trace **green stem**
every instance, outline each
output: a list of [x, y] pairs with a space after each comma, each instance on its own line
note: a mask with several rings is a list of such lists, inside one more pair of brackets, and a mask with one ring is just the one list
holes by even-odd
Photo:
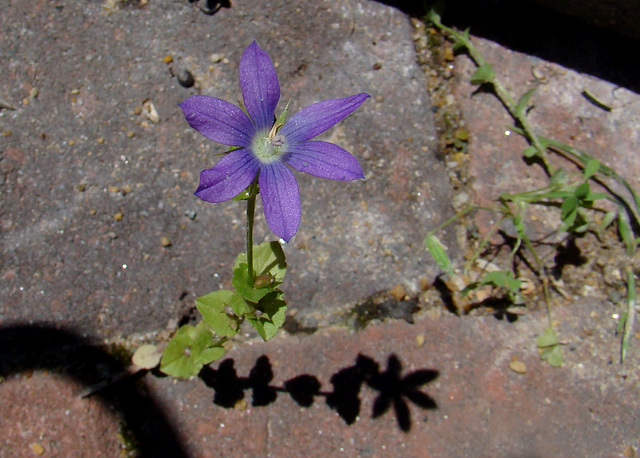
[[635, 319], [636, 297], [636, 291], [635, 278], [632, 267], [628, 266], [626, 270], [627, 272], [627, 283], [628, 287], [627, 300], [627, 308], [621, 347], [621, 363], [623, 363], [625, 359], [633, 332], [633, 328]]
[[[516, 102], [498, 79], [494, 76], [489, 82], [493, 87], [496, 95], [501, 102], [507, 109], [510, 115], [521, 125], [526, 137], [536, 149], [539, 159], [542, 161], [547, 173], [551, 176], [555, 170], [547, 160], [546, 150], [542, 145], [539, 138], [530, 126], [525, 116], [518, 113]], [[489, 65], [482, 55], [473, 44], [469, 36], [452, 28], [446, 26], [441, 23], [437, 15], [429, 18], [435, 25], [446, 33], [455, 38], [462, 47], [466, 48], [471, 58], [478, 67], [485, 65]]]
[[247, 213], [246, 236], [247, 255], [248, 277], [250, 285], [253, 285], [254, 281], [253, 254], [253, 232], [255, 209], [255, 205], [257, 193], [257, 182], [255, 179], [249, 187], [249, 196], [247, 200]]
[[447, 226], [455, 221], [460, 218], [467, 213], [472, 210], [483, 209], [480, 207], [472, 206], [468, 206], [444, 222], [437, 226], [437, 227], [430, 231], [430, 235], [441, 229]]
[[499, 230], [502, 223], [507, 216], [503, 214], [500, 218], [489, 230], [485, 237], [481, 241], [479, 245], [473, 254], [465, 264], [464, 271], [468, 271], [471, 267], [474, 262], [479, 258], [482, 252], [493, 235]]

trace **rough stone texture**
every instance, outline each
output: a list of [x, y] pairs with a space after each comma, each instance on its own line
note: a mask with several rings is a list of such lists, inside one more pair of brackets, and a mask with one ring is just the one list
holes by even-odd
[[[618, 342], [612, 338], [615, 322], [597, 299], [567, 304], [555, 311], [560, 331], [569, 344], [565, 348], [566, 366], [556, 370], [539, 359], [533, 339], [546, 325], [543, 313], [531, 313], [510, 324], [491, 317], [458, 318], [432, 310], [412, 325], [398, 321], [371, 326], [358, 334], [342, 329], [328, 329], [307, 337], [281, 335], [269, 343], [255, 341], [235, 347], [200, 380], [182, 381], [147, 376], [151, 394], [161, 396], [187, 456], [201, 457], [220, 456], [325, 456], [343, 453], [347, 456], [562, 456], [620, 456], [627, 446], [638, 448], [637, 424], [640, 419], [637, 392], [640, 376], [637, 365], [621, 366], [612, 362], [617, 358]], [[359, 357], [378, 367], [372, 372], [387, 373], [390, 381], [385, 392], [357, 382], [356, 366], [363, 370], [367, 365], [357, 363]], [[374, 418], [373, 409], [383, 393], [389, 398], [403, 399], [408, 415], [391, 407]], [[424, 397], [406, 396], [399, 381], [424, 373], [412, 387], [430, 398], [435, 405], [425, 409]], [[106, 422], [94, 431], [98, 447], [110, 445], [113, 423]], [[308, 403], [292, 396], [289, 381], [304, 378]], [[509, 367], [514, 359], [525, 363], [525, 373], [517, 373]], [[399, 364], [397, 372], [387, 371], [394, 357]], [[55, 428], [44, 426], [44, 437], [51, 437]], [[4, 397], [9, 407], [17, 400]], [[2, 384], [2, 390], [10, 390], [12, 385]], [[57, 410], [42, 412], [47, 418]], [[157, 437], [159, 443], [169, 438]]]
[[[190, 438], [188, 451], [194, 456], [234, 456], [241, 454], [272, 456], [331, 456], [343, 453], [347, 456], [551, 456], [618, 456], [628, 444], [638, 448], [637, 424], [640, 419], [638, 397], [631, 394], [640, 386], [640, 370], [608, 363], [617, 356], [617, 342], [611, 338], [612, 319], [602, 313], [602, 303], [587, 300], [557, 310], [563, 336], [571, 341], [565, 350], [567, 364], [563, 370], [554, 369], [539, 359], [534, 342], [535, 335], [545, 326], [545, 316], [536, 312], [510, 324], [491, 317], [462, 319], [429, 314], [412, 325], [401, 322], [385, 323], [354, 334], [341, 329], [327, 330], [310, 337], [282, 337], [265, 344], [260, 342], [232, 350], [227, 355], [240, 378], [247, 378], [258, 365], [259, 358], [266, 356], [274, 374], [268, 385], [282, 388], [286, 381], [306, 374], [317, 378], [323, 395], [316, 396], [308, 407], [302, 407], [286, 392], [278, 391], [269, 405], [252, 405], [256, 399], [265, 399], [261, 392], [245, 390], [243, 399], [233, 409], [214, 404], [222, 390], [210, 390], [202, 381], [173, 383], [169, 380], [154, 380], [154, 386], [174, 400], [171, 411], [180, 430]], [[349, 425], [328, 403], [327, 395], [338, 391], [333, 383], [343, 370], [355, 366], [359, 354], [376, 362], [381, 373], [388, 369], [389, 359], [396, 355], [401, 365], [397, 380], [420, 371], [431, 370], [438, 372], [435, 379], [415, 387], [436, 401], [437, 409], [424, 409], [404, 396], [409, 412], [409, 432], [402, 432], [393, 407], [376, 418], [371, 417], [374, 405], [381, 392], [366, 385], [362, 386], [357, 418]], [[518, 374], [508, 366], [515, 359], [526, 363], [526, 373]], [[399, 382], [393, 382], [389, 394], [401, 395]], [[220, 384], [231, 389], [242, 382], [228, 381]], [[198, 430], [197, 439], [189, 432]]]
[[[535, 88], [528, 119], [538, 134], [564, 143], [580, 150], [615, 170], [637, 190], [640, 186], [640, 166], [636, 160], [637, 146], [640, 142], [640, 97], [630, 90], [563, 67], [560, 65], [511, 51], [508, 60], [504, 58], [506, 50], [498, 44], [476, 37], [474, 43], [487, 61], [491, 63], [499, 80], [515, 99], [530, 89]], [[467, 56], [459, 56], [456, 61], [457, 73], [454, 92], [462, 104], [466, 125], [473, 134], [469, 145], [470, 175], [476, 177], [472, 186], [480, 205], [488, 205], [503, 192], [514, 193], [541, 188], [549, 182], [540, 167], [526, 164], [521, 154], [528, 145], [524, 139], [510, 130], [513, 121], [499, 100], [492, 94], [480, 91], [468, 82], [475, 67]], [[536, 224], [543, 225], [547, 231], [559, 225], [558, 212], [539, 209], [533, 211], [538, 219]], [[569, 162], [550, 155], [554, 165], [563, 167], [568, 171], [577, 171]], [[477, 219], [482, 229], [486, 231], [492, 218], [488, 213]], [[606, 181], [608, 185], [629, 200], [630, 195], [613, 181]], [[593, 103], [584, 95], [584, 91], [612, 109], [608, 111]]]
[[78, 394], [83, 386], [60, 375], [39, 372], [26, 377], [21, 376], [5, 380], [0, 386], [0, 408], [3, 413], [0, 419], [0, 456], [5, 457], [30, 456], [77, 456], [78, 451], [100, 457], [110, 457], [117, 456], [121, 449], [121, 441], [118, 437], [119, 429], [117, 421], [109, 407], [102, 404], [95, 398], [80, 398]]
[[[168, 1], [138, 2], [11, 1], [0, 11], [3, 45], [0, 54], [5, 76], [0, 83], [0, 95], [17, 110], [1, 110], [2, 129], [12, 135], [0, 138], [2, 155], [2, 303], [0, 318], [3, 322], [50, 321], [78, 328], [88, 334], [106, 336], [157, 331], [186, 312], [195, 297], [229, 284], [234, 257], [244, 249], [244, 207], [241, 203], [207, 204], [192, 196], [201, 169], [214, 165], [215, 154], [226, 150], [189, 128], [176, 104], [197, 92], [232, 101], [238, 99], [237, 66], [242, 50], [254, 39], [274, 57], [285, 99], [293, 98], [291, 111], [326, 98], [342, 97], [364, 91], [373, 95], [360, 111], [329, 132], [330, 138], [360, 157], [367, 178], [366, 182], [337, 183], [300, 176], [303, 221], [299, 233], [286, 248], [290, 266], [286, 288], [287, 299], [303, 324], [313, 326], [369, 295], [400, 283], [416, 293], [419, 277], [436, 271], [421, 247], [426, 228], [438, 224], [449, 212], [449, 186], [433, 151], [433, 127], [427, 94], [413, 52], [407, 19], [399, 10], [364, 0], [314, 2], [304, 6], [286, 0], [269, 2], [239, 1], [211, 16], [204, 15], [193, 3]], [[134, 112], [148, 98], [160, 114], [157, 124]], [[188, 68], [197, 81], [194, 89], [183, 89], [172, 75]], [[273, 239], [259, 210], [255, 240]], [[168, 236], [171, 246], [163, 248], [160, 238]], [[171, 54], [173, 63], [162, 61]]]

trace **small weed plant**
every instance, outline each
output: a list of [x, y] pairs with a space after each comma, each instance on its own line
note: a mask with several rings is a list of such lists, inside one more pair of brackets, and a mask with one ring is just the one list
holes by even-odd
[[[619, 322], [618, 332], [621, 336], [620, 361], [624, 362], [632, 338], [636, 305], [635, 276], [631, 260], [637, 252], [640, 239], [638, 235], [640, 208], [640, 199], [637, 193], [622, 176], [589, 155], [570, 146], [538, 134], [526, 117], [536, 89], [530, 89], [516, 98], [508, 92], [498, 78], [494, 70], [474, 45], [467, 30], [462, 32], [446, 26], [441, 21], [441, 9], [438, 4], [426, 15], [426, 20], [452, 41], [454, 52], [466, 52], [477, 67], [470, 80], [472, 84], [488, 88], [498, 98], [516, 124], [507, 128], [524, 137], [530, 145], [521, 153], [532, 163], [541, 164], [548, 179], [547, 186], [514, 194], [502, 193], [491, 207], [466, 206], [450, 219], [427, 233], [425, 246], [448, 278], [455, 276], [470, 279], [457, 293], [462, 297], [480, 289], [489, 287], [503, 296], [510, 304], [524, 304], [521, 292], [526, 285], [514, 267], [515, 256], [525, 259], [542, 289], [546, 306], [549, 325], [537, 338], [536, 343], [541, 351], [541, 358], [554, 366], [561, 366], [563, 362], [562, 344], [554, 328], [551, 312], [553, 281], [549, 266], [525, 230], [525, 217], [531, 206], [540, 205], [559, 208], [561, 223], [555, 232], [566, 237], [579, 236], [591, 231], [600, 237], [611, 225], [616, 225], [620, 240], [624, 244], [628, 259], [626, 271], [627, 296]], [[438, 231], [456, 221], [470, 211], [490, 211], [496, 215], [496, 222], [480, 242], [478, 247], [461, 269], [455, 270], [443, 246], [436, 235]], [[508, 221], [515, 227], [515, 239], [506, 263], [510, 268], [502, 269], [489, 262], [479, 262], [491, 239], [503, 224]], [[560, 155], [568, 164], [577, 165], [578, 171], [552, 165], [548, 158], [550, 154]], [[595, 203], [604, 200], [611, 202], [610, 209], [602, 218], [596, 218]], [[620, 195], [605, 184], [612, 181], [624, 189], [626, 195]], [[482, 269], [480, 274], [474, 274], [471, 268], [479, 264], [492, 267]]]

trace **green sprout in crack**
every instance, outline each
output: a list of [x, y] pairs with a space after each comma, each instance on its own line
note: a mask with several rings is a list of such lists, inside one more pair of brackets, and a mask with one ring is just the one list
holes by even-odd
[[[488, 232], [462, 270], [464, 275], [469, 275], [471, 266], [481, 257], [491, 239], [505, 221], [510, 221], [517, 233], [508, 260], [511, 267], [516, 256], [525, 257], [543, 290], [549, 325], [537, 339], [542, 358], [554, 366], [561, 366], [563, 362], [561, 344], [552, 325], [550, 286], [554, 282], [533, 241], [527, 235], [523, 217], [530, 206], [537, 205], [559, 208], [561, 223], [555, 233], [578, 236], [592, 230], [600, 239], [604, 230], [615, 223], [628, 257], [626, 307], [621, 317], [618, 331], [621, 335], [620, 361], [624, 362], [633, 332], [636, 303], [635, 274], [632, 265], [632, 257], [637, 254], [640, 237], [640, 197], [627, 181], [615, 171], [583, 152], [563, 143], [537, 134], [527, 117], [536, 88], [530, 89], [518, 97], [512, 96], [498, 78], [493, 68], [474, 45], [468, 30], [462, 32], [444, 25], [441, 20], [443, 2], [439, 2], [426, 14], [426, 20], [446, 35], [453, 43], [454, 52], [466, 52], [477, 67], [469, 82], [475, 85], [482, 85], [490, 89], [512, 117], [515, 125], [507, 128], [524, 137], [530, 145], [523, 151], [523, 156], [541, 165], [550, 182], [545, 187], [513, 194], [503, 193], [497, 198], [494, 207], [467, 207], [450, 219], [427, 234], [425, 245], [441, 269], [449, 275], [453, 275], [453, 266], [435, 233], [473, 210], [491, 211], [498, 216], [498, 220]], [[508, 297], [515, 300], [522, 284], [518, 284], [518, 273], [514, 270], [499, 270], [483, 274], [463, 289], [465, 294], [472, 290], [489, 285], [505, 291]], [[554, 167], [548, 159], [550, 153], [559, 156], [579, 168], [581, 172], [569, 174], [562, 167]], [[614, 203], [614, 209], [607, 212], [600, 222], [596, 222], [594, 204], [602, 200]], [[613, 190], [615, 184], [622, 188], [627, 196]], [[605, 192], [593, 191], [594, 184]], [[561, 242], [554, 245], [556, 253]]]

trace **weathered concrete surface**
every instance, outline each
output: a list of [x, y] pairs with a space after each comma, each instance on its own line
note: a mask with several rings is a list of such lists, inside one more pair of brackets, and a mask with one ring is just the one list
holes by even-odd
[[[242, 456], [435, 456], [626, 456], [640, 445], [637, 429], [640, 407], [637, 392], [640, 381], [636, 350], [630, 365], [617, 365], [618, 340], [612, 337], [615, 322], [599, 300], [586, 299], [565, 304], [554, 312], [560, 334], [567, 344], [564, 348], [566, 365], [558, 370], [539, 360], [534, 339], [547, 324], [544, 312], [529, 312], [511, 324], [490, 316], [458, 318], [435, 308], [419, 317], [413, 326], [401, 321], [373, 325], [356, 334], [345, 329], [326, 329], [311, 336], [289, 336], [283, 333], [268, 343], [253, 341], [239, 345], [197, 379], [184, 382], [147, 375], [144, 380], [151, 398], [161, 399], [175, 436], [150, 434], [157, 448], [172, 440], [182, 444], [184, 457]], [[11, 412], [0, 456], [28, 455], [34, 442], [44, 447], [47, 456], [71, 456], [81, 450], [113, 456], [118, 447], [113, 441], [117, 415], [109, 416], [94, 398], [78, 398], [80, 386], [59, 387], [55, 393], [34, 391], [44, 383], [52, 383], [51, 377], [38, 372], [30, 379], [19, 378], [0, 384], [0, 404], [5, 412]], [[73, 421], [54, 421], [69, 410], [79, 424], [92, 424], [91, 437], [79, 437]], [[524, 364], [517, 373], [511, 368], [514, 361]], [[51, 399], [48, 409], [43, 409], [44, 399]], [[130, 398], [128, 406], [131, 410], [137, 400]], [[26, 389], [12, 396], [20, 385]]]
[[[560, 371], [539, 360], [533, 339], [545, 325], [544, 315], [535, 313], [510, 324], [491, 317], [462, 319], [451, 316], [425, 316], [412, 325], [402, 322], [386, 323], [355, 334], [342, 330], [328, 330], [307, 338], [285, 337], [232, 350], [227, 356], [240, 379], [270, 372], [257, 370], [261, 363], [270, 367], [273, 379], [262, 378], [269, 386], [282, 388], [287, 381], [307, 374], [318, 379], [321, 393], [306, 407], [294, 401], [288, 392], [277, 391], [266, 406], [264, 391], [246, 389], [242, 400], [233, 409], [219, 406], [225, 393], [219, 386], [233, 387], [233, 379], [220, 382], [214, 391], [200, 381], [186, 383], [155, 379], [153, 385], [174, 400], [171, 411], [193, 456], [298, 456], [303, 453], [312, 456], [506, 456], [619, 456], [628, 445], [638, 447], [637, 425], [640, 420], [637, 393], [640, 372], [608, 362], [617, 355], [617, 344], [606, 329], [611, 319], [602, 315], [599, 301], [587, 301], [560, 310], [557, 317], [564, 336], [572, 341], [566, 349], [567, 365]], [[401, 366], [385, 392], [363, 383], [360, 393], [353, 394], [353, 368], [366, 366], [357, 364], [359, 354], [377, 363], [380, 374], [388, 371], [394, 354]], [[436, 371], [436, 378], [426, 377], [411, 387], [431, 397], [437, 408], [424, 408], [423, 398], [405, 394], [401, 380], [409, 380], [422, 371]], [[405, 401], [409, 416], [391, 407], [374, 418], [376, 400], [387, 395]], [[524, 362], [527, 372], [519, 374], [509, 368], [513, 359]], [[342, 393], [341, 411], [331, 405], [331, 394]], [[401, 431], [399, 417], [409, 422], [409, 432]], [[341, 385], [350, 374], [352, 385]]]
[[[299, 233], [286, 248], [290, 267], [285, 288], [289, 304], [303, 325], [314, 327], [374, 292], [401, 284], [416, 293], [420, 276], [436, 273], [421, 244], [426, 231], [449, 213], [449, 185], [433, 150], [433, 127], [428, 97], [415, 61], [407, 18], [398, 10], [370, 1], [316, 2], [304, 6], [286, 0], [269, 2], [237, 2], [209, 17], [187, 1], [117, 2], [13, 1], [1, 8], [0, 25], [3, 31], [1, 97], [16, 110], [1, 110], [2, 138], [2, 275], [0, 319], [4, 322], [47, 321], [77, 328], [91, 335], [109, 336], [161, 330], [191, 307], [195, 297], [230, 284], [232, 262], [244, 248], [243, 203], [206, 204], [193, 196], [200, 170], [211, 166], [224, 149], [189, 128], [176, 104], [191, 94], [202, 93], [233, 101], [238, 98], [237, 65], [242, 51], [254, 39], [273, 56], [281, 80], [283, 101], [292, 98], [291, 112], [316, 101], [367, 91], [372, 97], [362, 109], [330, 132], [328, 137], [354, 153], [362, 162], [367, 182], [337, 183], [299, 176], [303, 218]], [[158, 124], [135, 112], [147, 98], [153, 102], [160, 118]], [[195, 76], [196, 87], [185, 90], [172, 75], [187, 69]], [[272, 239], [259, 209], [255, 240]], [[161, 237], [169, 237], [172, 246], [162, 247]], [[173, 63], [162, 61], [171, 54]]]
[[[532, 107], [527, 117], [538, 134], [572, 146], [615, 170], [636, 189], [640, 189], [640, 165], [637, 160], [637, 152], [640, 141], [640, 99], [637, 94], [626, 88], [521, 53], [509, 53], [509, 59], [504, 58], [505, 49], [498, 44], [477, 38], [474, 43], [487, 61], [492, 64], [498, 78], [509, 92], [516, 99], [530, 89], [537, 89], [531, 100]], [[480, 91], [468, 81], [476, 68], [467, 56], [460, 56], [456, 61], [458, 71], [453, 88], [457, 100], [462, 101], [463, 116], [467, 126], [473, 133], [469, 146], [470, 175], [476, 178], [472, 186], [479, 205], [488, 205], [502, 192], [515, 193], [545, 187], [548, 181], [541, 167], [528, 165], [523, 159], [522, 152], [529, 145], [523, 138], [512, 131], [513, 120], [498, 99], [492, 94]], [[538, 224], [544, 224], [548, 232], [560, 224], [558, 212], [538, 209]], [[569, 172], [576, 171], [570, 162], [549, 155], [554, 166], [563, 168]], [[626, 199], [632, 198], [622, 187], [611, 180], [604, 182]], [[482, 229], [487, 230], [491, 215], [481, 215]], [[603, 109], [587, 97], [586, 93], [610, 109]]]

